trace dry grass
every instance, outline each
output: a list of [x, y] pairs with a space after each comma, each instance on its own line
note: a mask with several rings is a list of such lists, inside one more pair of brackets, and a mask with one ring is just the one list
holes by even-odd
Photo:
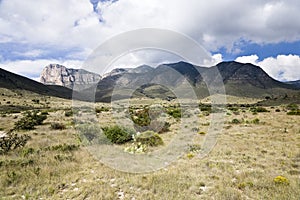
[[[224, 127], [218, 138], [217, 144], [208, 156], [202, 159], [197, 158], [197, 152], [192, 152], [195, 156], [190, 158], [186, 155], [190, 153], [187, 149], [180, 159], [164, 169], [151, 173], [135, 174], [119, 172], [104, 165], [88, 153], [87, 148], [81, 145], [78, 149], [69, 149], [57, 148], [58, 145], [80, 145], [77, 133], [72, 123], [72, 117], [65, 117], [64, 109], [71, 108], [71, 101], [62, 100], [57, 98], [50, 98], [48, 106], [49, 116], [43, 125], [27, 132], [32, 138], [24, 148], [0, 156], [0, 197], [4, 199], [149, 199], [229, 199], [293, 199], [298, 200], [300, 195], [300, 143], [300, 131], [299, 116], [288, 116], [285, 111], [275, 112], [277, 108], [284, 111], [284, 107], [267, 108], [271, 112], [254, 114], [247, 108], [239, 108], [238, 112], [227, 110]], [[198, 116], [199, 122], [187, 119], [187, 123], [183, 130], [194, 134], [193, 145], [201, 144], [206, 135], [198, 132], [208, 133], [210, 119], [211, 115], [205, 116], [200, 113]], [[121, 111], [116, 115], [105, 111], [97, 114], [97, 119], [102, 124], [113, 124], [112, 116], [121, 119], [126, 119], [126, 113]], [[21, 114], [17, 113], [0, 117], [0, 129], [9, 130]], [[181, 130], [178, 122], [171, 118], [167, 118], [171, 124], [171, 131], [161, 135], [166, 144], [171, 141], [177, 131]], [[51, 130], [51, 122], [59, 122], [67, 126], [65, 130]], [[274, 183], [274, 178], [280, 175], [286, 177], [289, 181], [288, 185]], [[4, 95], [3, 98], [15, 104], [20, 104], [24, 101], [11, 95]], [[29, 95], [25, 101], [35, 105], [31, 100], [38, 97]], [[164, 106], [169, 103], [156, 100], [148, 103], [159, 103]], [[236, 124], [231, 124], [233, 119], [237, 119], [242, 123]], [[109, 105], [98, 103], [97, 107], [109, 107]], [[251, 123], [255, 118], [259, 119], [259, 123]], [[4, 101], [0, 98], [2, 106]]]

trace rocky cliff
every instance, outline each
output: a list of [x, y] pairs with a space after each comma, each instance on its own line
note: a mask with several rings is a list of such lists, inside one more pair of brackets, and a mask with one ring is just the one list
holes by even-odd
[[73, 69], [67, 68], [64, 66], [57, 64], [50, 64], [44, 68], [40, 76], [40, 82], [47, 85], [57, 85], [67, 87], [72, 89], [76, 83], [76, 88], [86, 88], [93, 84], [97, 83], [101, 78], [101, 76], [97, 74], [81, 69]]

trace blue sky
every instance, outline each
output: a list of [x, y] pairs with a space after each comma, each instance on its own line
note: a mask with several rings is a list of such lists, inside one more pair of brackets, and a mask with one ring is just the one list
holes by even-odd
[[[270, 75], [274, 78], [283, 81], [300, 79], [300, 20], [300, 4], [298, 0], [268, 0], [264, 1], [258, 0], [249, 1], [239, 0], [228, 0], [224, 1], [212, 0], [208, 1], [200, 0], [166, 0], [162, 1], [156, 0], [107, 0], [103, 1], [95, 0], [64, 0], [41, 1], [29, 0], [25, 1], [19, 0], [1, 0], [0, 5], [0, 67], [13, 72], [18, 73], [37, 80], [42, 68], [51, 63], [65, 64], [67, 67], [80, 68], [82, 64], [93, 51], [102, 43], [113, 36], [124, 32], [141, 28], [153, 28], [166, 29], [187, 35], [199, 43], [212, 54], [215, 64], [222, 61], [235, 60], [241, 62], [249, 62], [260, 66]], [[144, 64], [150, 64], [155, 66], [163, 62], [174, 62], [178, 60], [158, 54], [147, 56], [143, 54], [129, 56], [117, 63], [115, 67], [126, 66], [132, 67]]]

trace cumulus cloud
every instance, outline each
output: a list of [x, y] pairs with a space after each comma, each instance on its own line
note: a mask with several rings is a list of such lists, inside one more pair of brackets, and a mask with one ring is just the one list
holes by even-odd
[[298, 55], [293, 55], [289, 54], [291, 55], [279, 55], [276, 57], [270, 57], [266, 58], [261, 61], [259, 61], [259, 57], [256, 55], [244, 56], [236, 58], [237, 63], [238, 62], [245, 63], [251, 63], [255, 65], [257, 65], [261, 67], [272, 77], [276, 79], [281, 81], [285, 81], [300, 80], [300, 56]]
[[21, 75], [32, 78], [34, 80], [39, 80], [40, 73], [44, 67], [51, 63], [55, 64], [59, 63], [70, 68], [81, 68], [82, 64], [82, 61], [78, 60], [63, 60], [49, 59], [51, 60], [45, 59], [42, 59], [38, 60], [23, 60], [11, 61], [7, 61], [0, 63], [0, 68], [4, 69], [11, 72]]
[[[15, 43], [15, 47], [30, 44], [31, 48], [24, 56], [35, 57], [44, 52], [38, 52], [35, 48], [45, 46], [48, 53], [63, 49], [80, 49], [71, 57], [62, 57], [61, 59], [81, 59], [94, 49], [105, 40], [125, 31], [141, 28], [159, 28], [172, 30], [185, 34], [203, 45], [207, 50], [217, 52], [221, 47], [232, 53], [240, 52], [240, 41], [262, 44], [285, 42], [291, 42], [300, 40], [300, 16], [300, 0], [288, 0], [284, 1], [274, 0], [263, 1], [259, 0], [246, 1], [242, 0], [226, 0], [222, 1], [216, 0], [205, 1], [193, 0], [186, 1], [182, 0], [121, 0], [117, 1], [113, 0], [100, 1], [96, 0], [55, 0], [47, 1], [25, 0], [1, 0], [0, 5], [0, 49], [2, 44]], [[155, 56], [149, 56], [149, 64], [160, 60]], [[139, 63], [141, 59], [131, 58], [132, 64]], [[2, 64], [11, 55], [2, 55]], [[218, 61], [222, 60], [219, 54], [212, 58]], [[168, 57], [163, 61], [168, 62], [172, 58]], [[35, 67], [36, 72], [41, 68]], [[21, 62], [12, 64], [23, 64]]]
[[102, 41], [116, 34], [129, 30], [146, 27], [163, 28], [181, 32], [190, 36], [197, 41], [205, 44], [206, 48], [213, 50], [223, 46], [230, 48], [234, 48], [234, 43], [241, 39], [254, 42], [264, 43], [299, 40], [300, 23], [298, 19], [300, 18], [299, 5], [299, 1], [294, 0], [280, 1], [276, 0], [266, 1], [255, 0], [251, 1], [235, 0], [220, 1], [216, 0], [207, 1], [191, 0], [187, 2], [182, 0], [143, 0], [99, 1], [97, 9], [95, 9], [95, 0], [93, 5], [89, 0], [65, 0], [41, 1], [29, 0], [25, 1], [17, 0], [3, 0], [0, 4], [0, 41], [5, 41], [10, 40], [22, 42], [39, 43], [50, 43], [68, 46], [74, 46], [95, 48]]

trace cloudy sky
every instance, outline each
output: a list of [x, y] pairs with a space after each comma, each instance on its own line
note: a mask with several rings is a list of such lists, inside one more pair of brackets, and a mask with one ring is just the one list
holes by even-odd
[[[46, 0], [0, 0], [0, 68], [24, 75], [33, 79], [37, 79], [43, 67], [51, 63], [63, 64], [68, 67], [79, 68], [95, 48], [108, 39], [123, 32], [142, 28], [156, 28], [172, 30], [189, 36], [203, 46], [213, 57], [216, 63], [225, 60], [234, 60], [245, 63], [249, 62], [260, 66], [274, 78], [283, 81], [300, 79], [300, 0], [254, 0], [250, 1], [240, 0], [140, 0]], [[171, 56], [146, 56], [142, 54], [127, 55], [123, 65], [137, 66], [144, 63], [156, 66], [158, 63], [178, 61]]]

